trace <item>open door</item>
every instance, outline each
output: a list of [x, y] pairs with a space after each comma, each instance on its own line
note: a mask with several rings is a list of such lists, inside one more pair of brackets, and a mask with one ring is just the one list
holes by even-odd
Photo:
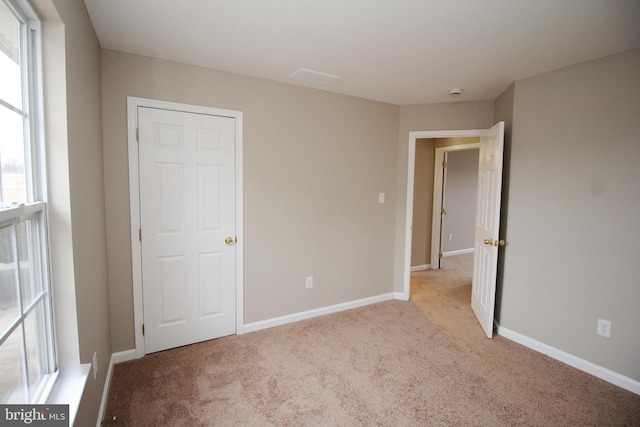
[[474, 266], [472, 282], [472, 291], [471, 306], [487, 337], [491, 338], [493, 334], [493, 327], [497, 271], [498, 247], [505, 244], [499, 237], [503, 158], [504, 136], [504, 122], [499, 122], [480, 136], [479, 164], [474, 247]]

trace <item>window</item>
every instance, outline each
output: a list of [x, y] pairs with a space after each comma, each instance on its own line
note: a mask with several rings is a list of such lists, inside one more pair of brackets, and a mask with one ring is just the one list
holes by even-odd
[[46, 204], [43, 179], [44, 175], [42, 124], [39, 61], [39, 21], [25, 0], [0, 0], [0, 277], [0, 403], [36, 403], [42, 396], [56, 369], [56, 363], [51, 303], [48, 256]]

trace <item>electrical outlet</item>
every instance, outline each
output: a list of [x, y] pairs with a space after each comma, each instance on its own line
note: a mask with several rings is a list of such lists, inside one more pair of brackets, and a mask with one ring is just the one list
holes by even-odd
[[313, 283], [314, 281], [313, 276], [310, 276], [306, 277], [306, 289], [310, 289], [313, 288]]
[[450, 242], [453, 238], [453, 234], [449, 233], [451, 234], [448, 234], [448, 239]]
[[605, 337], [609, 338], [611, 333], [611, 321], [600, 319], [598, 319], [597, 326], [597, 334]]
[[93, 372], [94, 380], [97, 379], [98, 367], [98, 361], [97, 352], [94, 352], [92, 364], [93, 368]]

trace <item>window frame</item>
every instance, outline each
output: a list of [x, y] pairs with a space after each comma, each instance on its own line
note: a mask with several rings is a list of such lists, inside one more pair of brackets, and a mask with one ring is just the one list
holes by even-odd
[[[41, 290], [37, 297], [32, 299], [26, 310], [23, 306], [20, 273], [16, 273], [18, 306], [20, 311], [20, 316], [3, 335], [0, 339], [4, 340], [20, 327], [24, 330], [27, 317], [41, 305], [44, 337], [37, 337], [43, 344], [45, 355], [39, 354], [38, 358], [45, 370], [38, 384], [30, 384], [27, 366], [26, 337], [22, 333], [22, 348], [23, 384], [30, 402], [10, 402], [14, 403], [45, 403], [48, 396], [58, 375], [58, 357], [57, 353], [52, 281], [51, 277], [46, 182], [44, 132], [44, 121], [42, 57], [42, 31], [40, 18], [27, 0], [0, 0], [10, 9], [21, 24], [20, 37], [20, 46], [22, 93], [23, 138], [25, 153], [24, 171], [26, 203], [0, 209], [0, 224], [4, 226], [12, 224], [14, 240], [20, 223], [29, 220], [34, 222], [33, 229], [37, 246], [28, 248], [32, 265], [37, 264], [37, 275], [42, 279]], [[19, 255], [15, 253], [16, 263], [20, 263]], [[18, 247], [17, 242], [13, 242], [15, 251]], [[34, 242], [28, 241], [29, 247]]]

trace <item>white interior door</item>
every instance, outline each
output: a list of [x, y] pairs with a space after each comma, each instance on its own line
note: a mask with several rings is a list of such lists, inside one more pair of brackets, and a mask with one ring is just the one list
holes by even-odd
[[141, 249], [145, 352], [150, 353], [236, 333], [235, 314], [235, 118], [142, 107], [138, 107]]
[[478, 184], [476, 215], [474, 251], [474, 267], [472, 283], [472, 293], [471, 306], [487, 337], [491, 338], [493, 334], [493, 327], [497, 270], [498, 248], [501, 243], [499, 235], [502, 177], [504, 137], [504, 122], [499, 122], [480, 136]]

